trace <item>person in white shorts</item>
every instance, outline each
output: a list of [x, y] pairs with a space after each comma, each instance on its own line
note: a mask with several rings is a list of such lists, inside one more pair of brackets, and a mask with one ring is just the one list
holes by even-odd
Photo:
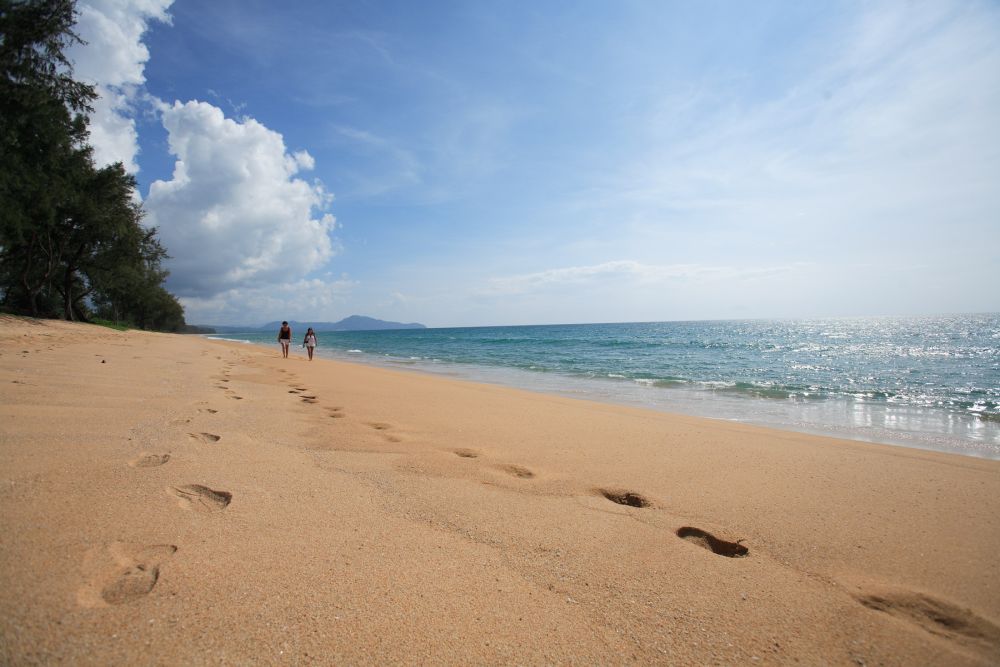
[[303, 346], [307, 348], [309, 360], [313, 360], [314, 349], [317, 344], [317, 338], [311, 326], [306, 333], [303, 342]]

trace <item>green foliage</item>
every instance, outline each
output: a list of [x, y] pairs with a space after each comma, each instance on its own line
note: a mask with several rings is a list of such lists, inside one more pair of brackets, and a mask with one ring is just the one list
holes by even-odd
[[80, 113], [90, 111], [90, 103], [96, 96], [93, 87], [72, 79], [71, 65], [63, 52], [73, 44], [82, 42], [72, 29], [75, 22], [74, 2], [70, 0], [0, 0], [0, 32], [3, 38], [0, 44], [0, 65], [3, 69], [4, 85], [10, 85], [11, 101], [22, 105], [26, 99], [36, 101], [49, 97], [61, 101], [73, 112]]
[[96, 169], [87, 140], [87, 113], [96, 95], [92, 87], [73, 80], [65, 49], [81, 40], [71, 31], [76, 17], [72, 0], [0, 0], [0, 229], [0, 306], [10, 311], [45, 317], [59, 316], [68, 320], [85, 319], [94, 314], [142, 328], [176, 331], [184, 328], [183, 308], [161, 285], [167, 274], [160, 266], [167, 254], [157, 240], [155, 231], [142, 227], [142, 209], [135, 199], [135, 181], [120, 164]]
[[90, 322], [93, 324], [110, 328], [120, 331], [127, 331], [130, 327], [126, 325], [117, 323], [112, 321], [99, 318], [91, 318]]

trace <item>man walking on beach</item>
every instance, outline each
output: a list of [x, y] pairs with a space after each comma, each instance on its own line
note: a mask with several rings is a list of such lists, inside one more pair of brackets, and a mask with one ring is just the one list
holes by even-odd
[[277, 339], [281, 346], [283, 355], [283, 358], [288, 358], [290, 343], [292, 336], [292, 331], [287, 321], [283, 321], [279, 331]]

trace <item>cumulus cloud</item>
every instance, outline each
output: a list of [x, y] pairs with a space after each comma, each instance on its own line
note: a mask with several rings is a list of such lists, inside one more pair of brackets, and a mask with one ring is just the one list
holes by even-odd
[[252, 119], [231, 120], [212, 104], [194, 101], [169, 105], [146, 93], [144, 69], [150, 55], [143, 38], [152, 21], [171, 22], [168, 10], [173, 0], [80, 0], [76, 30], [86, 44], [75, 46], [70, 53], [76, 78], [94, 84], [100, 96], [90, 118], [90, 140], [98, 165], [121, 161], [129, 172], [138, 172], [138, 137], [134, 118], [140, 104], [153, 104], [167, 130], [169, 150], [176, 159], [172, 179], [153, 181], [145, 205], [147, 223], [158, 228], [160, 238], [170, 255], [168, 288], [179, 296], [191, 317], [205, 321], [245, 321], [247, 303], [257, 304], [264, 319], [269, 305], [278, 306], [292, 299], [319, 308], [327, 306], [350, 285], [342, 279], [327, 283], [304, 282], [304, 276], [335, 254], [337, 246], [330, 236], [336, 221], [325, 211], [331, 198], [319, 182], [309, 182], [298, 176], [315, 168], [315, 160], [306, 150], [286, 151], [282, 136]]
[[95, 85], [100, 98], [95, 102], [90, 121], [90, 142], [94, 149], [94, 158], [99, 166], [121, 161], [130, 173], [137, 172], [138, 137], [132, 116], [134, 107], [145, 81], [144, 68], [150, 54], [141, 40], [151, 21], [169, 22], [167, 11], [173, 0], [87, 0], [77, 5], [78, 17], [76, 31], [87, 44], [74, 46], [68, 55], [74, 63], [74, 74], [78, 79]]
[[164, 106], [161, 111], [163, 125], [167, 129], [170, 152], [177, 157], [171, 181], [154, 180], [145, 203], [149, 222], [158, 228], [160, 237], [171, 254], [169, 288], [182, 297], [207, 298], [260, 284], [284, 284], [311, 272], [336, 253], [330, 234], [335, 227], [334, 217], [324, 212], [332, 198], [319, 182], [309, 183], [295, 175], [313, 165], [313, 159], [307, 152], [287, 153], [282, 136], [250, 118], [239, 121], [227, 118], [220, 109], [208, 103], [193, 101]]
[[242, 324], [257, 326], [274, 319], [322, 320], [337, 320], [342, 318], [343, 307], [357, 283], [344, 276], [337, 278], [319, 278], [295, 280], [280, 284], [232, 288], [210, 296], [180, 297], [187, 321], [205, 324]]
[[798, 265], [766, 267], [748, 267], [709, 266], [693, 264], [653, 265], [630, 260], [618, 260], [587, 266], [565, 267], [518, 275], [494, 278], [490, 280], [486, 293], [504, 295], [529, 293], [567, 285], [581, 285], [599, 280], [624, 279], [640, 284], [653, 284], [691, 280], [744, 280], [793, 271]]

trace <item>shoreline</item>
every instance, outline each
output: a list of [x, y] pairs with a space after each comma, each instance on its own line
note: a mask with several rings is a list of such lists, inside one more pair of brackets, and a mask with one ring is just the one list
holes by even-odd
[[[335, 361], [416, 373], [434, 377], [446, 377], [546, 394], [652, 410], [663, 413], [705, 418], [725, 422], [745, 424], [810, 435], [954, 454], [989, 460], [1000, 460], [1000, 423], [932, 408], [920, 408], [841, 398], [792, 399], [737, 394], [726, 388], [715, 390], [677, 386], [650, 386], [641, 382], [598, 377], [577, 377], [556, 373], [543, 373], [508, 367], [383, 357], [375, 354], [320, 347], [316, 351], [317, 357]], [[204, 338], [271, 348], [267, 343], [245, 339], [223, 338], [221, 334], [208, 334]]]
[[5, 663], [234, 663], [621, 663], [994, 664], [1000, 654], [1000, 463], [985, 459], [820, 437], [326, 360], [284, 359], [274, 350], [191, 337], [110, 330], [61, 322], [24, 323], [0, 317], [3, 438], [0, 442], [0, 516], [9, 539], [0, 544], [0, 651]]

